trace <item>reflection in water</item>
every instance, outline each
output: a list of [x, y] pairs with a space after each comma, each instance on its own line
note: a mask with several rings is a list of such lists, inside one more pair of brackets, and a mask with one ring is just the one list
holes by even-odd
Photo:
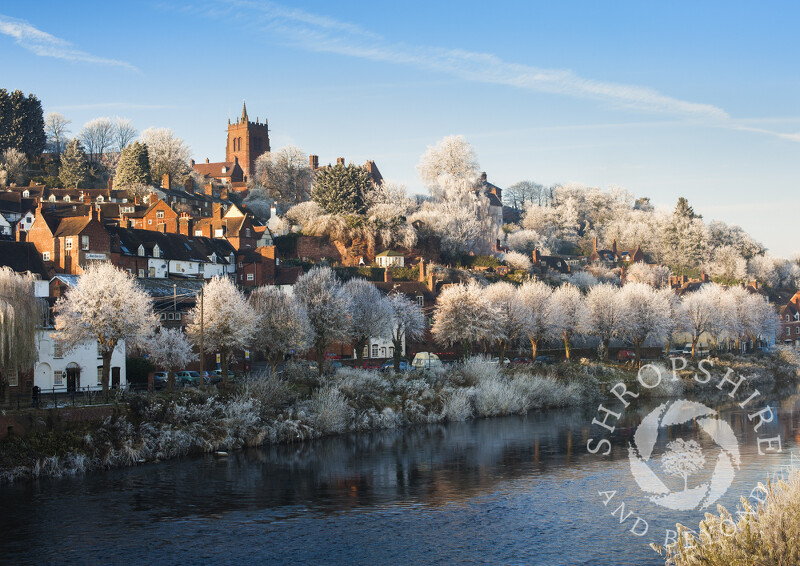
[[[200, 562], [387, 563], [660, 564], [646, 543], [663, 541], [664, 532], [678, 521], [690, 524], [700, 521], [703, 512], [677, 513], [651, 504], [637, 488], [629, 472], [627, 446], [638, 423], [658, 402], [629, 407], [612, 438], [613, 454], [605, 458], [586, 453], [586, 441], [599, 433], [591, 424], [596, 407], [337, 437], [298, 445], [264, 447], [231, 454], [228, 458], [201, 457], [71, 478], [3, 487], [0, 493], [0, 555], [4, 562]], [[785, 457], [758, 457], [755, 434], [745, 412], [732, 405], [720, 410], [740, 441], [743, 464], [730, 491], [719, 501], [730, 508]], [[780, 420], [759, 430], [759, 436], [782, 434], [787, 451], [795, 444], [797, 397], [771, 404]], [[650, 523], [648, 537], [636, 538], [611, 513], [621, 500]], [[694, 423], [672, 428], [658, 441], [657, 450], [675, 437], [694, 438], [711, 448]], [[616, 499], [605, 508], [597, 492], [614, 490]]]

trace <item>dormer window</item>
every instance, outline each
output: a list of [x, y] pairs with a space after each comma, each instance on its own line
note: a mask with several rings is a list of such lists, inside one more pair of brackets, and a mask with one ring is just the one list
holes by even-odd
[[226, 166], [223, 166], [221, 171], [223, 174], [227, 173], [228, 170]]
[[49, 197], [49, 202], [56, 202], [56, 196], [53, 194], [52, 193]]
[[24, 192], [23, 190], [22, 197], [25, 198], [29, 198], [30, 196], [30, 192], [29, 190], [25, 190]]
[[158, 245], [156, 244], [153, 249], [153, 257], [156, 258], [160, 258], [160, 249]]
[[98, 195], [96, 199], [96, 202], [100, 203], [104, 202], [104, 197], [102, 195]]
[[146, 256], [145, 255], [145, 250], [143, 246], [144, 245], [140, 245], [138, 249], [138, 255], [142, 257]]
[[160, 219], [164, 218], [164, 211], [162, 210], [160, 210], [156, 212], [156, 217]]
[[70, 202], [71, 200], [70, 196], [68, 195], [63, 198], [64, 203], [65, 202]]
[[251, 235], [251, 231], [248, 227], [245, 231], [246, 237], [250, 237]]

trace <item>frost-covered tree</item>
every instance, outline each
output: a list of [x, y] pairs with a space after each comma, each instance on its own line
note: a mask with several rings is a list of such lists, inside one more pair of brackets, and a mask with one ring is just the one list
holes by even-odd
[[670, 265], [683, 269], [694, 267], [701, 264], [706, 258], [710, 234], [708, 228], [700, 217], [696, 215], [686, 199], [681, 196], [664, 232], [664, 261]]
[[191, 151], [189, 147], [168, 128], [155, 128], [151, 127], [142, 132], [141, 139], [147, 147], [152, 178], [158, 181], [162, 178], [164, 174], [169, 174], [172, 182], [176, 182], [189, 172], [189, 162]]
[[67, 128], [72, 121], [67, 119], [60, 113], [55, 112], [46, 114], [44, 121], [44, 127], [47, 140], [47, 147], [49, 151], [59, 157], [65, 148], [67, 141], [67, 135], [71, 131]]
[[66, 188], [80, 188], [84, 186], [88, 179], [89, 173], [88, 165], [85, 153], [79, 139], [75, 139], [68, 143], [66, 149], [61, 155], [61, 166], [59, 172], [59, 180]]
[[774, 309], [769, 303], [766, 297], [754, 293], [749, 295], [745, 301], [745, 304], [748, 310], [747, 322], [743, 333], [746, 338], [752, 341], [754, 347], [757, 346], [759, 339], [768, 339], [775, 334], [775, 330], [779, 323], [778, 317]]
[[202, 347], [205, 353], [219, 353], [223, 378], [227, 380], [229, 361], [236, 350], [243, 349], [251, 344], [257, 328], [258, 316], [248, 303], [247, 300], [228, 277], [214, 277], [204, 284], [202, 291], [202, 306], [199, 299], [190, 314], [191, 322], [185, 329], [191, 340], [197, 345], [201, 345], [201, 321], [202, 323]]
[[550, 247], [555, 247], [564, 243], [577, 244], [580, 226], [579, 219], [579, 213], [574, 200], [570, 199], [560, 205], [556, 206], [543, 207], [536, 205], [530, 205], [526, 210], [521, 223], [524, 229], [533, 231], [543, 236]]
[[150, 164], [147, 146], [143, 143], [137, 141], [123, 148], [120, 154], [113, 182], [114, 188], [125, 188], [140, 185], [147, 186], [152, 184], [152, 180], [150, 173]]
[[309, 200], [312, 196], [310, 190], [313, 173], [309, 165], [308, 157], [300, 148], [290, 145], [273, 152], [263, 154], [256, 159], [253, 181], [268, 191], [270, 197], [284, 205], [291, 206]]
[[307, 312], [304, 306], [292, 295], [288, 295], [275, 286], [262, 286], [253, 291], [249, 298], [252, 307], [259, 317], [257, 329], [252, 346], [262, 352], [272, 369], [272, 375], [276, 374], [279, 364], [289, 355], [293, 352], [300, 352], [307, 349], [311, 335], [311, 329]]
[[539, 345], [550, 337], [552, 333], [552, 327], [548, 309], [552, 292], [551, 288], [543, 282], [536, 280], [532, 280], [524, 283], [518, 290], [519, 297], [525, 312], [524, 326], [521, 333], [530, 343], [532, 351], [532, 358], [536, 360]]
[[717, 248], [713, 252], [713, 259], [704, 266], [705, 271], [710, 275], [716, 279], [720, 279], [726, 282], [741, 281], [745, 279], [747, 275], [747, 262], [737, 249], [729, 245], [725, 245]]
[[193, 352], [191, 343], [185, 333], [177, 328], [168, 328], [161, 327], [158, 333], [147, 343], [147, 352], [150, 360], [157, 367], [168, 370], [167, 391], [173, 391], [175, 384], [175, 372], [197, 359], [197, 355]]
[[748, 262], [747, 271], [749, 278], [754, 279], [764, 285], [777, 289], [781, 288], [794, 289], [800, 286], [800, 267], [797, 263], [765, 254], [752, 257]]
[[576, 271], [568, 277], [568, 282], [576, 287], [583, 292], [586, 292], [594, 286], [598, 284], [598, 279], [588, 271]]
[[367, 209], [368, 194], [372, 186], [372, 178], [364, 167], [357, 166], [352, 163], [346, 166], [338, 162], [336, 165], [319, 170], [316, 174], [312, 188], [311, 197], [326, 213], [343, 215], [364, 214]]
[[256, 186], [248, 190], [247, 196], [242, 202], [243, 206], [251, 213], [261, 221], [265, 221], [269, 219], [271, 210], [272, 200], [268, 191], [264, 188], [260, 186]]
[[36, 329], [42, 325], [46, 305], [34, 295], [34, 277], [29, 274], [18, 274], [7, 267], [0, 267], [0, 397], [7, 399], [9, 376], [32, 369], [38, 357]]
[[538, 250], [542, 255], [550, 255], [551, 251], [546, 237], [533, 230], [525, 229], [512, 230], [507, 234], [505, 244], [511, 249], [522, 253], [531, 254], [534, 250]]
[[607, 359], [611, 340], [618, 338], [621, 334], [623, 327], [623, 305], [621, 304], [619, 288], [607, 283], [594, 285], [588, 292], [585, 300], [588, 318], [587, 325], [588, 333], [600, 339], [600, 346], [599, 350], [601, 359]]
[[711, 303], [712, 307], [711, 314], [707, 324], [707, 331], [711, 341], [711, 350], [716, 355], [720, 344], [726, 337], [730, 337], [729, 331], [733, 328], [734, 324], [732, 321], [735, 317], [735, 308], [729, 299], [729, 295], [723, 287], [715, 284], [703, 286], [703, 290], [708, 294], [707, 300]]
[[668, 286], [671, 271], [668, 267], [660, 265], [651, 265], [641, 262], [631, 264], [625, 274], [625, 281], [632, 283], [636, 282], [648, 284], [656, 288], [663, 288]]
[[153, 310], [150, 296], [141, 288], [132, 275], [106, 262], [90, 264], [86, 267], [74, 286], [69, 288], [66, 294], [56, 302], [54, 310], [56, 314], [54, 339], [64, 350], [69, 351], [79, 346], [98, 342], [98, 351], [102, 358], [102, 382], [103, 392], [108, 392], [111, 357], [120, 341], [125, 341], [127, 347], [140, 347], [146, 350], [158, 322]]
[[547, 204], [547, 192], [544, 186], [528, 180], [515, 183], [507, 187], [503, 192], [503, 200], [506, 205], [517, 210], [523, 210], [529, 205], [533, 204], [542, 206]]
[[424, 314], [421, 307], [402, 293], [393, 293], [388, 296], [392, 310], [392, 335], [394, 366], [395, 373], [400, 371], [400, 363], [404, 342], [421, 339], [424, 335], [426, 326]]
[[587, 314], [585, 300], [579, 289], [574, 285], [567, 283], [554, 290], [548, 304], [548, 314], [553, 334], [561, 339], [564, 343], [566, 360], [570, 360], [572, 338], [587, 332]]
[[663, 340], [671, 329], [671, 307], [665, 296], [648, 285], [641, 283], [629, 283], [622, 287], [619, 297], [623, 309], [622, 324], [622, 334], [634, 347], [637, 365], [641, 363], [641, 348], [647, 340]]
[[525, 306], [522, 302], [518, 288], [506, 282], [493, 283], [484, 289], [486, 298], [497, 314], [497, 324], [499, 331], [492, 341], [497, 348], [500, 364], [503, 364], [507, 348], [514, 348], [519, 342], [525, 332], [528, 317]]
[[120, 152], [127, 147], [130, 143], [134, 141], [138, 134], [138, 132], [129, 119], [117, 117], [114, 122], [112, 135], [113, 139], [113, 146], [116, 151]]
[[490, 232], [490, 220], [488, 216], [488, 206], [485, 196], [472, 193], [464, 193], [445, 200], [424, 202], [418, 211], [409, 218], [412, 223], [421, 223], [420, 229], [423, 233], [428, 232], [440, 239], [441, 243], [441, 249], [447, 257], [453, 258], [465, 253], [479, 249], [481, 244]]
[[531, 259], [526, 255], [522, 253], [514, 251], [509, 251], [502, 255], [502, 261], [512, 269], [517, 270], [530, 271], [533, 267]]
[[421, 157], [417, 167], [418, 172], [434, 198], [451, 198], [459, 194], [473, 192], [478, 178], [479, 168], [476, 156], [472, 148], [462, 135], [445, 137], [434, 146], [429, 146], [426, 151]]
[[474, 283], [467, 284], [455, 284], [444, 288], [437, 299], [432, 330], [433, 335], [438, 342], [447, 346], [457, 343], [461, 344], [465, 358], [469, 357], [475, 344], [482, 341], [486, 342], [497, 339], [502, 336], [502, 330], [498, 324], [499, 315], [496, 309], [487, 299], [484, 288]]
[[703, 286], [697, 291], [684, 295], [681, 300], [684, 308], [685, 316], [685, 323], [683, 328], [691, 337], [692, 350], [691, 357], [695, 358], [697, 343], [703, 334], [712, 330], [712, 323], [718, 306], [720, 289], [714, 284], [708, 284]]
[[327, 267], [317, 267], [300, 277], [294, 285], [294, 293], [297, 298], [304, 306], [307, 312], [312, 333], [311, 348], [318, 363], [319, 376], [323, 375], [326, 350], [332, 343], [347, 340], [349, 336], [350, 314], [350, 302], [348, 294], [344, 292], [342, 286], [333, 271]]
[[657, 293], [666, 300], [669, 310], [669, 315], [667, 321], [667, 328], [663, 337], [664, 341], [664, 350], [668, 356], [672, 346], [672, 342], [675, 332], [685, 328], [687, 324], [686, 319], [687, 313], [677, 294], [671, 288], [668, 287], [655, 290]]
[[348, 295], [350, 304], [350, 324], [349, 331], [350, 339], [355, 350], [359, 366], [363, 364], [364, 351], [371, 339], [382, 339], [391, 337], [392, 308], [388, 299], [378, 290], [376, 286], [364, 279], [355, 278], [346, 282], [343, 286], [343, 291]]
[[729, 246], [735, 249], [741, 256], [747, 260], [764, 253], [764, 249], [762, 245], [756, 241], [739, 226], [732, 226], [720, 221], [712, 221], [709, 225], [709, 249], [717, 249], [723, 246]]
[[25, 181], [28, 162], [27, 158], [24, 153], [14, 148], [7, 148], [0, 153], [0, 169], [5, 175], [5, 182], [8, 184], [14, 183], [21, 186]]
[[90, 163], [94, 164], [100, 162], [107, 151], [113, 147], [114, 139], [114, 125], [110, 118], [104, 117], [93, 119], [86, 123], [78, 134], [78, 138], [86, 149]]

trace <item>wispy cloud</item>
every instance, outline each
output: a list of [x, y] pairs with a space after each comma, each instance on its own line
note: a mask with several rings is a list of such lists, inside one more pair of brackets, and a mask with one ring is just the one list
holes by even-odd
[[644, 86], [624, 84], [583, 77], [568, 69], [551, 69], [507, 61], [491, 53], [429, 46], [420, 46], [388, 41], [380, 35], [351, 23], [266, 1], [240, 0], [221, 0], [192, 6], [190, 11], [215, 18], [224, 13], [229, 21], [237, 19], [237, 25], [255, 26], [273, 38], [302, 49], [415, 67], [430, 70], [472, 82], [503, 85], [535, 92], [544, 92], [579, 98], [594, 99], [613, 106], [633, 109], [649, 113], [657, 113], [708, 123], [715, 126], [770, 135], [793, 141], [800, 141], [800, 134], [779, 132], [755, 127], [731, 117], [725, 110], [715, 105], [676, 98]]
[[119, 67], [138, 72], [138, 68], [131, 64], [123, 61], [96, 56], [77, 49], [70, 42], [52, 35], [37, 28], [25, 21], [0, 14], [0, 34], [12, 37], [18, 45], [39, 56], [56, 58], [69, 61]]

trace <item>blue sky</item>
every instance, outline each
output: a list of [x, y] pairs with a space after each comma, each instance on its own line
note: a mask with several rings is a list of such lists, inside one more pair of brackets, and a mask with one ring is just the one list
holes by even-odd
[[218, 1], [210, 2], [58, 2], [16, 3], [0, 6], [0, 84], [39, 95], [46, 111], [59, 111], [72, 120], [73, 134], [91, 117], [129, 117], [140, 131], [150, 126], [170, 127], [192, 147], [196, 159], [223, 160], [226, 120], [238, 116], [245, 98], [250, 117], [269, 118], [272, 148], [294, 143], [326, 164], [341, 156], [358, 163], [374, 158], [384, 176], [422, 193], [415, 165], [427, 146], [450, 134], [462, 134], [471, 142], [490, 180], [503, 187], [525, 178], [545, 184], [573, 181], [603, 187], [618, 185], [669, 209], [684, 195], [701, 215], [741, 225], [777, 255], [789, 256], [800, 250], [794, 217], [800, 167], [800, 76], [798, 70], [800, 7], [794, 3], [696, 2], [434, 2], [408, 1], [403, 3]]

